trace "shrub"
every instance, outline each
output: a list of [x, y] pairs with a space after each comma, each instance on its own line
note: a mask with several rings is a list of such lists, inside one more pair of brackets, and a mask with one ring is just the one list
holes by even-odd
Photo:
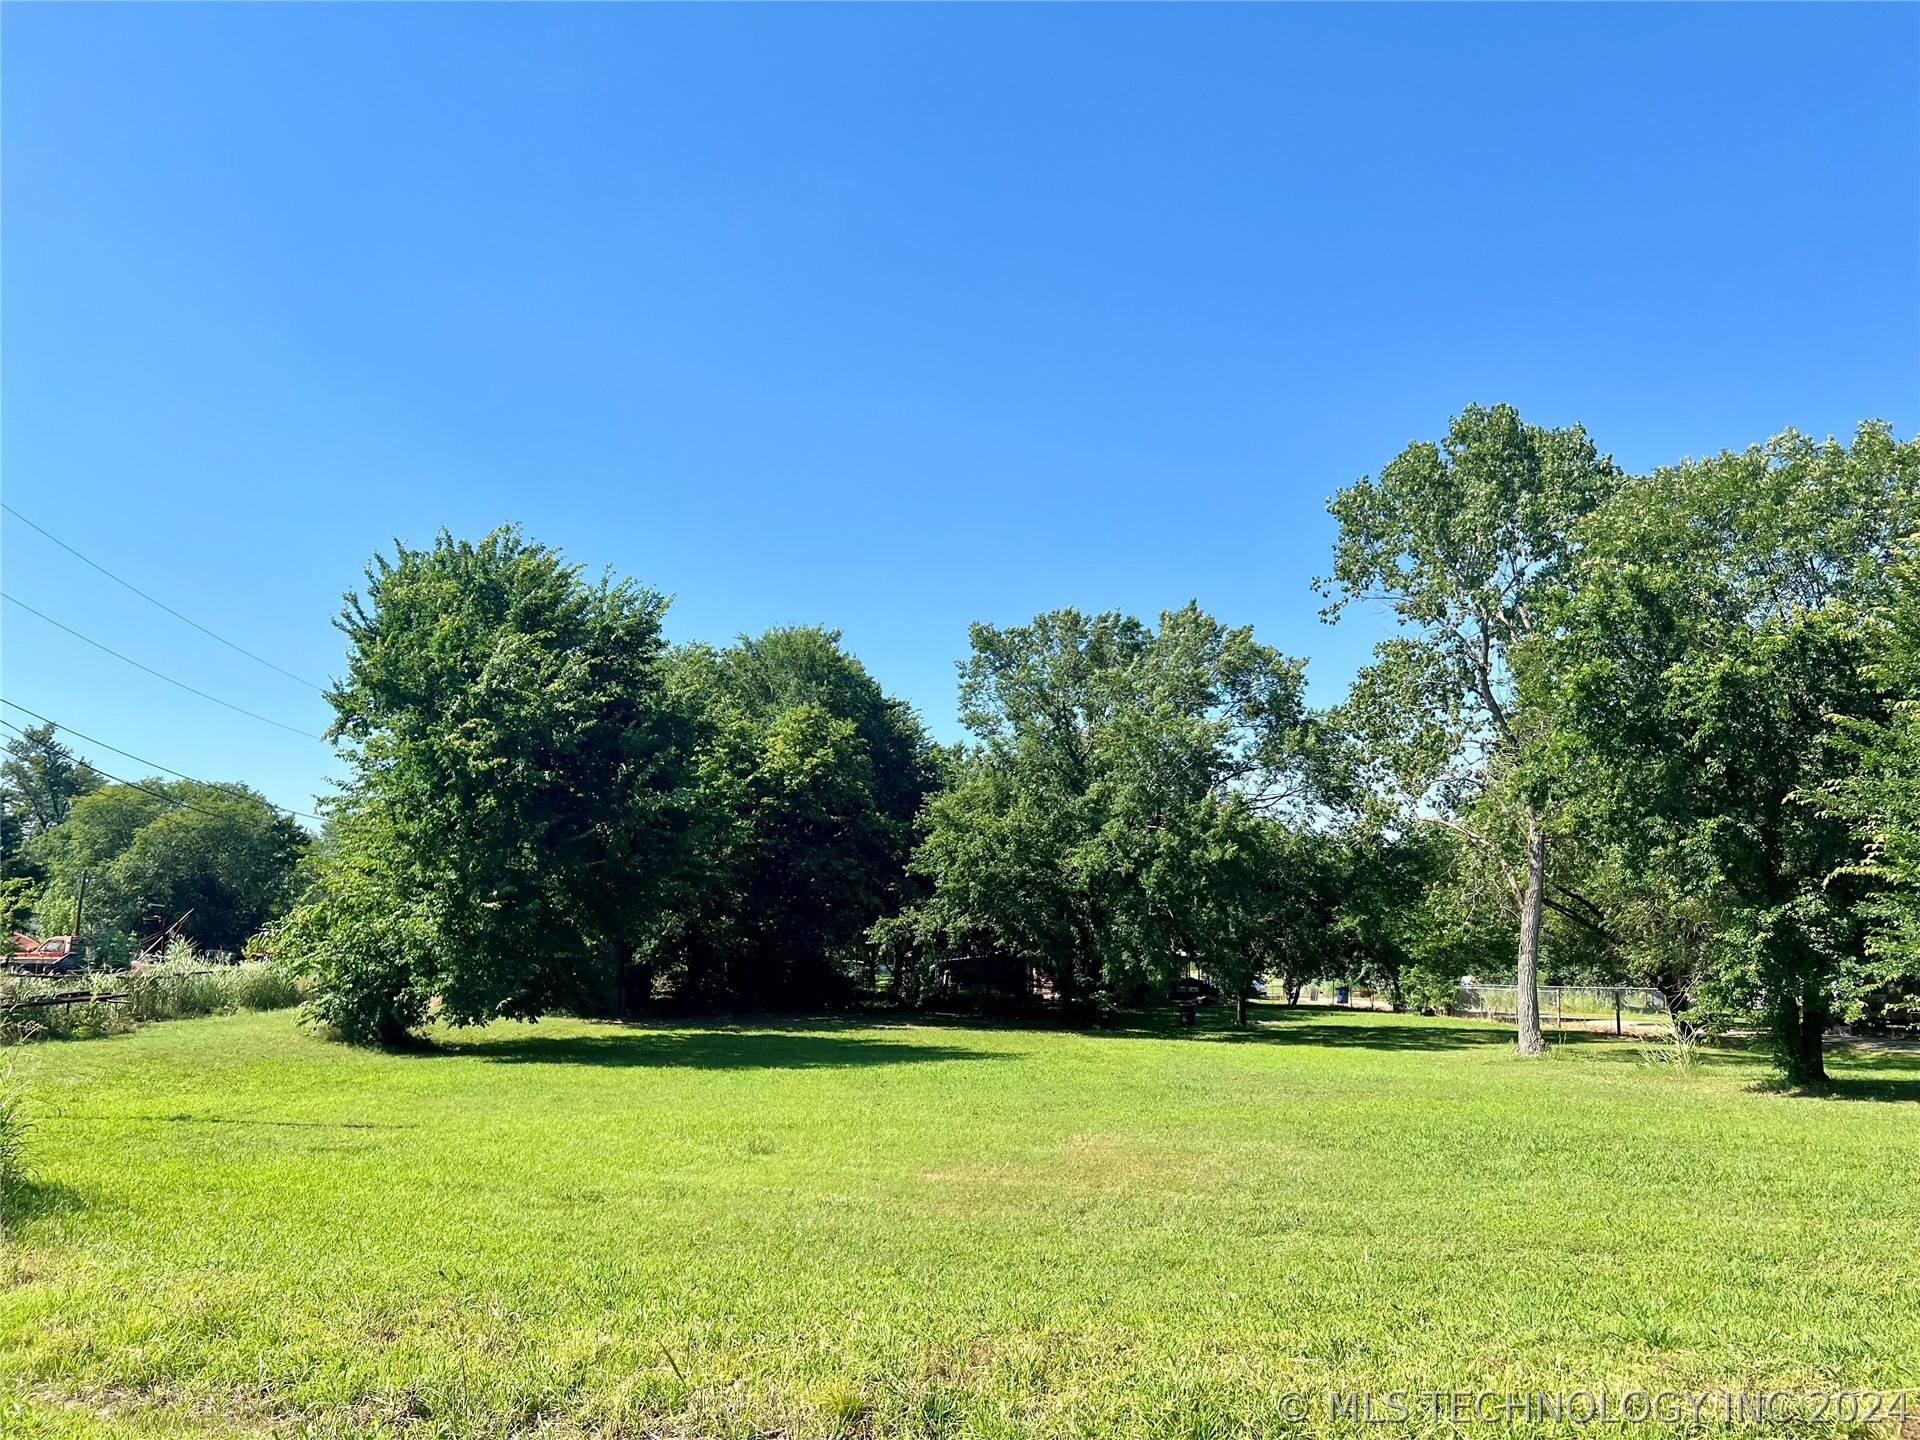
[[318, 879], [307, 900], [292, 912], [278, 940], [280, 952], [304, 982], [303, 1018], [354, 1045], [401, 1045], [429, 1013], [430, 987], [420, 976], [431, 968], [417, 963], [427, 949], [431, 925], [405, 911], [395, 894], [365, 867], [353, 864], [351, 854], [335, 850], [321, 854]]
[[310, 957], [306, 973], [317, 981], [317, 991], [302, 1012], [308, 1021], [354, 1045], [402, 1045], [427, 1016], [428, 1002], [390, 950], [348, 944], [334, 944]]
[[1415, 1012], [1442, 1015], [1454, 1014], [1459, 1007], [1460, 989], [1457, 979], [1434, 970], [1411, 966], [1402, 974], [1402, 997], [1405, 1008]]

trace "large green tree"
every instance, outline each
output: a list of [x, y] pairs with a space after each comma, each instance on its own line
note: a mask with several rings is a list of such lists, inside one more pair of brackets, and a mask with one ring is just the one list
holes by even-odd
[[1067, 1006], [1161, 986], [1190, 965], [1216, 974], [1242, 997], [1252, 976], [1250, 938], [1264, 904], [1264, 870], [1276, 853], [1264, 828], [1266, 817], [1300, 799], [1310, 750], [1300, 664], [1255, 641], [1249, 628], [1228, 628], [1192, 605], [1164, 614], [1157, 629], [1126, 615], [1054, 611], [1016, 628], [975, 624], [961, 686], [963, 720], [979, 742], [953, 785], [928, 806], [928, 837], [914, 860], [933, 892], [879, 938], [893, 943], [908, 930], [919, 953], [938, 966], [986, 956], [1009, 960]]
[[244, 786], [153, 779], [136, 786], [111, 783], [74, 801], [63, 821], [36, 836], [30, 847], [49, 877], [38, 903], [43, 922], [60, 928], [73, 924], [82, 876], [86, 876], [86, 932], [93, 937], [116, 931], [138, 943], [173, 929], [206, 949], [237, 951], [256, 930], [284, 913], [295, 897], [296, 868], [310, 838], [301, 827]]
[[1625, 871], [1686, 902], [1675, 917], [1705, 927], [1692, 959], [1697, 997], [1720, 1009], [1764, 1011], [1782, 1070], [1796, 1082], [1823, 1080], [1822, 1034], [1884, 976], [1866, 950], [1862, 906], [1871, 891], [1859, 838], [1821, 795], [1848, 794], [1859, 762], [1844, 736], [1891, 724], [1899, 698], [1872, 663], [1881, 612], [1920, 506], [1920, 443], [1897, 443], [1884, 425], [1863, 425], [1850, 446], [1788, 432], [1761, 446], [1662, 469], [1623, 488], [1583, 526], [1579, 584], [1566, 591], [1563, 633], [1551, 656], [1561, 762], [1580, 793], [1583, 821], [1620, 850]]
[[[1506, 876], [1517, 916], [1518, 1049], [1527, 1055], [1543, 1053], [1537, 992], [1554, 790], [1539, 761], [1554, 717], [1518, 684], [1521, 655], [1547, 636], [1553, 600], [1568, 581], [1575, 526], [1618, 484], [1619, 472], [1578, 426], [1555, 430], [1531, 425], [1505, 406], [1469, 407], [1453, 420], [1443, 441], [1412, 443], [1379, 474], [1341, 489], [1328, 504], [1339, 525], [1332, 575], [1320, 583], [1333, 598], [1327, 619], [1359, 601], [1388, 605], [1405, 632], [1379, 644], [1344, 709], [1346, 726], [1358, 740], [1377, 793], [1389, 799], [1402, 822], [1447, 824], [1495, 857]], [[1505, 839], [1517, 834], [1519, 853], [1509, 860]]]
[[62, 823], [76, 800], [100, 788], [106, 781], [58, 741], [54, 724], [44, 723], [26, 727], [5, 742], [5, 760], [0, 762], [0, 804], [4, 804], [7, 824], [16, 827], [20, 842]]
[[1850, 822], [1862, 851], [1856, 872], [1877, 884], [1866, 907], [1876, 923], [1868, 938], [1869, 951], [1889, 962], [1902, 977], [1920, 979], [1920, 541], [1907, 542], [1888, 572], [1885, 592], [1871, 614], [1867, 634], [1872, 675], [1889, 698], [1887, 713], [1845, 726], [1839, 742], [1856, 766], [1827, 780], [1820, 798], [1829, 813]]
[[[1245, 1028], [1254, 981], [1276, 976], [1290, 1000], [1297, 1001], [1301, 983], [1339, 970], [1344, 910], [1354, 873], [1342, 838], [1302, 825], [1299, 813], [1283, 817], [1258, 813], [1235, 794], [1201, 800], [1186, 819], [1184, 840], [1167, 872], [1145, 874], [1141, 893], [1164, 907], [1173, 954], [1188, 959], [1235, 1000], [1237, 1024]], [[1386, 942], [1385, 932], [1367, 929], [1369, 943]]]
[[814, 1005], [843, 999], [869, 953], [857, 942], [869, 927], [902, 904], [920, 807], [939, 779], [940, 757], [909, 706], [886, 695], [832, 630], [784, 626], [724, 648], [690, 645], [674, 656], [672, 685], [697, 725], [695, 842], [683, 882], [643, 954], [644, 986], [686, 1002], [747, 1007]]
[[50, 722], [19, 728], [6, 740], [0, 767], [0, 944], [11, 944], [11, 934], [17, 927], [33, 923], [47, 874], [27, 842], [63, 822], [75, 800], [100, 788], [105, 781], [56, 738], [56, 727]]
[[507, 528], [474, 543], [441, 534], [432, 547], [377, 558], [338, 621], [349, 642], [347, 673], [330, 694], [349, 777], [334, 808], [336, 827], [320, 857], [320, 887], [295, 930], [316, 986], [315, 1014], [355, 1038], [393, 1040], [423, 1016], [429, 997], [452, 1023], [535, 1016], [556, 1005], [609, 997], [630, 957], [645, 943], [679, 874], [688, 826], [685, 770], [691, 745], [684, 716], [667, 691], [661, 596], [626, 581], [588, 581], [554, 551]]

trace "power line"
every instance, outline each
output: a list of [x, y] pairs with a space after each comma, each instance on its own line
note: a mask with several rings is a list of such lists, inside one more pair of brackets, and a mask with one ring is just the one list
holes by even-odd
[[88, 644], [147, 673], [201, 698], [272, 726], [310, 739], [321, 740], [322, 736], [296, 728], [239, 706], [191, 686], [127, 656], [75, 630], [16, 597], [0, 592], [0, 597]]
[[[173, 805], [218, 817], [222, 813], [151, 788], [143, 784], [110, 774], [82, 758], [74, 755], [74, 762], [108, 781], [131, 788]], [[23, 739], [28, 738], [24, 729], [0, 717], [0, 727], [18, 733]]]
[[142, 590], [75, 549], [27, 517], [10, 504], [0, 501], [0, 508], [111, 580], [186, 624], [233, 650], [286, 677], [324, 694], [326, 688], [290, 671], [220, 635]]
[[[202, 780], [87, 735], [10, 699], [0, 696], [0, 704], [5, 704], [70, 735], [171, 775], [179, 779], [206, 786], [211, 789], [250, 795], [254, 793], [244, 786], [225, 782], [210, 782]], [[322, 817], [277, 804], [262, 797], [257, 797], [273, 808], [287, 814], [325, 824]]]

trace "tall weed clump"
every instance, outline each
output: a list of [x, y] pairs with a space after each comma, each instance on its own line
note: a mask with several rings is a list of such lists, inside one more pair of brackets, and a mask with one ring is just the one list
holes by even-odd
[[[267, 959], [232, 962], [221, 956], [202, 956], [189, 942], [175, 940], [160, 961], [124, 970], [99, 970], [80, 975], [9, 978], [0, 982], [0, 1041], [12, 1042], [37, 1038], [79, 1039], [125, 1031], [140, 1022], [186, 1018], [245, 1010], [262, 1011], [293, 1007], [303, 999], [298, 979], [285, 964]], [[18, 1004], [44, 996], [76, 996], [70, 1002], [46, 1005]]]
[[1691, 1074], [1700, 1066], [1705, 1035], [1701, 1030], [1689, 1025], [1677, 1017], [1670, 1016], [1649, 1044], [1641, 1046], [1641, 1058], [1646, 1064], [1670, 1067], [1677, 1072]]
[[[42, 1038], [83, 1038], [132, 1028], [120, 1005], [88, 997], [117, 993], [117, 982], [123, 977], [97, 972], [91, 975], [0, 976], [0, 1044], [11, 1045]], [[68, 997], [77, 995], [81, 998], [57, 1004], [31, 1003], [52, 996]]]
[[121, 980], [128, 998], [124, 1007], [131, 1020], [156, 1020], [182, 1018], [243, 1010], [272, 1010], [299, 1004], [301, 996], [297, 981], [288, 970], [270, 959], [229, 963], [200, 956], [189, 943], [175, 941], [162, 961], [128, 972]]

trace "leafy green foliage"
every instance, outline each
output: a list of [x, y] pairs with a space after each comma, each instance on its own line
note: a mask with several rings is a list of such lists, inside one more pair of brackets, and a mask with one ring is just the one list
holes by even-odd
[[0, 762], [0, 798], [21, 842], [63, 823], [75, 800], [100, 788], [104, 780], [56, 739], [56, 727], [49, 722], [24, 728], [20, 735], [5, 741], [6, 760]]
[[1828, 813], [1850, 822], [1862, 851], [1856, 871], [1881, 885], [1863, 907], [1876, 923], [1867, 938], [1869, 952], [1890, 962], [1895, 976], [1920, 985], [1920, 548], [1910, 544], [1888, 569], [1884, 594], [1872, 612], [1866, 635], [1871, 648], [1870, 672], [1888, 699], [1888, 711], [1880, 717], [1855, 719], [1845, 726], [1838, 742], [1856, 766], [1827, 780], [1819, 797]]
[[939, 757], [908, 708], [886, 696], [828, 630], [778, 629], [719, 651], [698, 645], [670, 654], [659, 633], [664, 600], [627, 582], [588, 584], [553, 552], [504, 530], [474, 545], [452, 540], [378, 561], [341, 619], [352, 646], [348, 677], [333, 696], [352, 772], [315, 861], [316, 889], [291, 924], [288, 942], [314, 979], [309, 1014], [356, 1042], [396, 1043], [433, 1013], [456, 1023], [537, 1016], [556, 1008], [618, 1009], [664, 997], [699, 1005], [820, 1004], [846, 995], [858, 937], [900, 899], [921, 800], [938, 777]]
[[694, 809], [697, 834], [683, 881], [640, 959], [644, 985], [687, 1003], [729, 1006], [805, 1006], [844, 1001], [866, 957], [857, 944], [870, 925], [902, 904], [920, 807], [939, 779], [939, 755], [908, 706], [886, 696], [833, 632], [811, 627], [779, 628], [723, 649], [690, 646], [674, 659], [674, 691], [696, 722]]
[[985, 964], [996, 984], [1024, 990], [1030, 972], [1051, 995], [1070, 1004], [1153, 990], [1194, 965], [1242, 996], [1261, 963], [1266, 932], [1288, 904], [1276, 864], [1285, 848], [1269, 817], [1304, 799], [1312, 749], [1299, 663], [1255, 642], [1249, 629], [1229, 629], [1191, 605], [1162, 615], [1158, 631], [1126, 615], [1055, 611], [1015, 628], [974, 625], [961, 688], [963, 719], [979, 741], [950, 788], [930, 802], [927, 839], [914, 860], [932, 895], [875, 935], [882, 946], [919, 956], [922, 982]]
[[139, 941], [172, 927], [205, 949], [237, 951], [257, 929], [284, 912], [293, 899], [298, 863], [309, 841], [304, 830], [247, 787], [155, 779], [134, 786], [111, 784], [75, 799], [63, 821], [36, 836], [29, 849], [48, 877], [36, 906], [44, 927], [71, 929], [82, 875], [87, 876], [86, 927], [89, 935], [108, 949], [115, 934]]
[[1463, 846], [1452, 832], [1425, 826], [1392, 833], [1357, 825], [1320, 840], [1320, 893], [1325, 896], [1326, 925], [1313, 974], [1367, 986], [1386, 996], [1392, 1008], [1430, 1009], [1436, 989], [1453, 996], [1459, 976], [1476, 968], [1453, 941], [1464, 926], [1453, 895], [1441, 884], [1449, 862], [1463, 853]]
[[1786, 433], [1765, 446], [1668, 468], [1623, 488], [1585, 527], [1581, 583], [1571, 591], [1553, 664], [1560, 759], [1578, 787], [1582, 822], [1621, 851], [1623, 871], [1644, 877], [1654, 897], [1680, 892], [1710, 932], [1697, 964], [1696, 996], [1709, 1008], [1765, 1011], [1782, 1068], [1795, 1081], [1822, 1079], [1822, 1032], [1887, 975], [1869, 963], [1859, 908], [1866, 897], [1859, 840], [1818, 796], [1848, 794], [1854, 761], [1837, 737], [1843, 728], [1887, 726], [1895, 697], [1871, 671], [1872, 613], [1885, 596], [1899, 544], [1913, 532], [1920, 495], [1920, 444], [1897, 445], [1882, 426], [1863, 426], [1851, 447]]
[[[1382, 643], [1358, 680], [1345, 716], [1367, 741], [1373, 778], [1405, 813], [1452, 811], [1491, 787], [1496, 767], [1522, 765], [1546, 720], [1516, 683], [1515, 659], [1544, 632], [1548, 604], [1568, 580], [1574, 526], [1619, 484], [1619, 472], [1578, 426], [1553, 431], [1525, 423], [1510, 406], [1469, 407], [1452, 422], [1445, 441], [1412, 443], [1373, 480], [1364, 478], [1338, 492], [1327, 506], [1339, 525], [1332, 576], [1318, 583], [1332, 598], [1329, 620], [1356, 602], [1384, 602], [1409, 633]], [[1536, 807], [1546, 802], [1536, 776], [1520, 788]]]
[[[1469, 407], [1454, 419], [1443, 442], [1411, 444], [1373, 480], [1364, 478], [1338, 492], [1327, 508], [1340, 524], [1332, 576], [1319, 583], [1334, 598], [1328, 619], [1356, 601], [1384, 601], [1409, 633], [1381, 642], [1341, 713], [1366, 772], [1364, 790], [1400, 821], [1444, 822], [1488, 851], [1505, 870], [1518, 916], [1519, 1044], [1525, 1054], [1543, 1050], [1535, 999], [1546, 876], [1546, 828], [1553, 787], [1538, 760], [1553, 717], [1521, 684], [1525, 653], [1545, 640], [1550, 606], [1569, 579], [1574, 528], [1614, 489], [1620, 474], [1577, 426], [1553, 431], [1525, 423], [1511, 406]], [[1502, 842], [1517, 835], [1517, 855]]]
[[294, 930], [294, 943], [315, 976], [315, 1015], [355, 1038], [395, 1039], [423, 1016], [430, 996], [450, 1021], [527, 1017], [613, 989], [627, 957], [646, 940], [675, 874], [688, 824], [683, 792], [688, 738], [666, 688], [661, 596], [626, 582], [589, 584], [554, 552], [504, 528], [476, 544], [441, 535], [432, 548], [377, 558], [338, 621], [350, 644], [347, 674], [330, 695], [351, 774], [335, 807], [336, 825], [320, 860], [318, 893]]
[[434, 997], [432, 986], [444, 960], [428, 897], [408, 886], [412, 868], [406, 832], [386, 819], [381, 795], [363, 792], [336, 810], [313, 857], [314, 882], [304, 900], [289, 916], [280, 943], [308, 983], [305, 1013], [309, 1019], [356, 1045], [399, 1044], [425, 1021]]
[[[826, 629], [780, 628], [723, 648], [663, 645], [660, 598], [629, 583], [588, 585], [553, 553], [510, 532], [379, 560], [342, 620], [355, 652], [335, 725], [354, 769], [314, 863], [320, 882], [290, 931], [315, 980], [312, 1013], [357, 1039], [395, 1040], [436, 1014], [461, 1023], [571, 1009], [817, 1007], [884, 995], [906, 1004], [970, 989], [1079, 1007], [1152, 998], [1195, 971], [1244, 1000], [1256, 977], [1349, 979], [1419, 1008], [1444, 1008], [1461, 975], [1517, 979], [1521, 1050], [1541, 1050], [1537, 981], [1634, 981], [1659, 988], [1689, 1034], [1766, 1013], [1788, 1073], [1818, 1079], [1820, 1036], [1830, 1018], [1882, 1016], [1913, 980], [1920, 848], [1914, 734], [1916, 448], [1869, 424], [1847, 446], [1798, 436], [1629, 479], [1577, 428], [1543, 429], [1503, 406], [1463, 410], [1440, 442], [1415, 444], [1329, 502], [1338, 524], [1328, 618], [1357, 602], [1384, 602], [1400, 623], [1331, 717], [1306, 712], [1301, 665], [1189, 605], [1149, 623], [1059, 609], [1018, 627], [973, 626], [960, 687], [971, 747], [943, 752]], [[100, 801], [96, 825], [145, 823], [122, 795]]]
[[5, 759], [0, 762], [0, 942], [10, 943], [12, 931], [32, 925], [47, 871], [28, 843], [64, 822], [75, 800], [100, 788], [103, 779], [57, 739], [54, 724], [31, 725], [4, 742]]

